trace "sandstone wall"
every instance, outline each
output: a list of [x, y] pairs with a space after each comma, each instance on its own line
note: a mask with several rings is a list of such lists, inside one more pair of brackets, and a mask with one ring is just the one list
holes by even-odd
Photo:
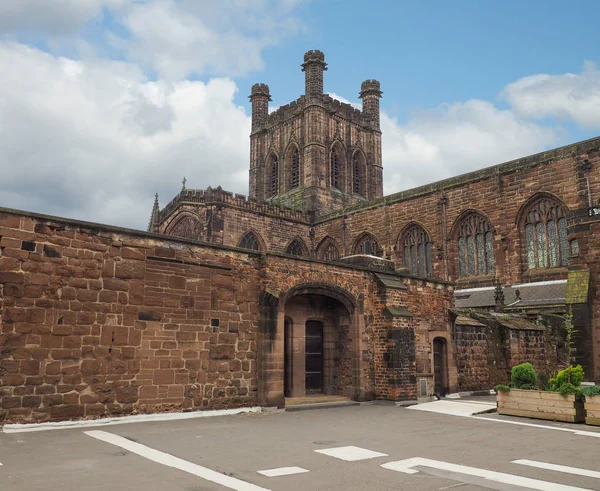
[[[378, 269], [344, 266], [273, 254], [262, 254], [111, 227], [5, 210], [0, 211], [0, 262], [1, 310], [0, 367], [2, 417], [6, 422], [58, 420], [146, 412], [246, 406], [273, 402], [265, 395], [282, 393], [283, 356], [271, 363], [269, 356], [281, 356], [282, 322], [276, 324], [272, 333], [260, 307], [266, 295], [281, 299], [275, 318], [283, 320], [286, 300], [310, 287], [314, 292], [346, 301], [353, 314], [352, 326], [339, 337], [342, 371], [336, 382], [339, 391], [350, 386], [352, 397], [406, 399], [416, 396], [416, 348], [422, 357], [428, 348], [415, 346], [414, 331], [425, 322], [445, 330], [445, 309], [451, 305], [452, 288], [446, 284], [393, 276], [403, 285], [399, 290], [384, 288], [377, 281]], [[388, 307], [408, 306], [412, 317], [400, 317], [385, 312]], [[358, 374], [351, 382], [348, 373]]]

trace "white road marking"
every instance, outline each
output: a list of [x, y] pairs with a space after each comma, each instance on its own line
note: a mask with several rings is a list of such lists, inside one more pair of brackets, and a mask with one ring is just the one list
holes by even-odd
[[282, 468], [268, 469], [269, 470], [256, 471], [260, 474], [269, 477], [276, 477], [295, 474], [306, 473], [310, 471], [299, 467], [280, 467]]
[[586, 488], [581, 488], [528, 478], [515, 475], [455, 464], [423, 458], [417, 457], [399, 461], [391, 462], [380, 465], [384, 468], [408, 474], [414, 474], [420, 472], [412, 467], [428, 467], [449, 472], [464, 474], [481, 478], [488, 480], [520, 487], [520, 488], [531, 489], [542, 491], [592, 491]]
[[432, 412], [457, 416], [469, 416], [485, 412], [496, 411], [496, 404], [477, 402], [457, 401], [439, 400], [436, 401], [414, 405], [407, 408], [408, 410], [412, 410]]
[[343, 447], [315, 450], [315, 452], [323, 454], [343, 460], [348, 461], [356, 461], [388, 456], [387, 454], [377, 452], [354, 446], [346, 446]]
[[221, 473], [184, 460], [135, 442], [114, 434], [99, 430], [83, 432], [89, 436], [122, 448], [136, 454], [163, 465], [181, 470], [236, 491], [271, 491], [266, 489], [236, 478], [225, 475]]
[[469, 416], [470, 418], [475, 419], [486, 421], [509, 424], [532, 427], [537, 428], [548, 429], [557, 431], [561, 431], [570, 432], [576, 435], [596, 437], [600, 438], [600, 431], [598, 432], [575, 430], [574, 429], [557, 427], [539, 424], [528, 423], [508, 420], [497, 419], [485, 417]]
[[577, 475], [595, 478], [600, 479], [600, 472], [586, 469], [572, 467], [561, 465], [529, 460], [525, 459], [519, 459], [511, 462], [513, 463], [533, 467], [550, 470]]
[[117, 424], [130, 423], [180, 420], [209, 417], [232, 415], [243, 413], [253, 413], [262, 411], [261, 407], [253, 407], [218, 410], [203, 410], [184, 413], [175, 413], [143, 414], [118, 417], [104, 418], [96, 420], [66, 421], [31, 424], [7, 424], [2, 427], [3, 433], [14, 433], [51, 430], [109, 426]]

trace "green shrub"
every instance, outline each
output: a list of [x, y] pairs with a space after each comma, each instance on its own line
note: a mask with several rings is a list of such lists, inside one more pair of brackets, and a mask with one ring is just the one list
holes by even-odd
[[562, 386], [569, 383], [576, 387], [580, 386], [581, 382], [582, 382], [584, 377], [584, 372], [581, 364], [574, 367], [570, 366], [559, 372], [555, 377], [550, 379], [549, 384], [549, 389], [552, 391], [559, 391]]
[[560, 386], [560, 387], [557, 392], [562, 396], [565, 397], [569, 395], [575, 395], [576, 399], [580, 399], [584, 396], [583, 395], [580, 389], [572, 384], [568, 382], [567, 382]]
[[531, 363], [522, 363], [522, 364], [514, 366], [511, 371], [511, 378], [510, 387], [518, 389], [531, 389], [537, 387], [537, 375], [535, 370]]
[[501, 392], [506, 392], [510, 391], [510, 387], [506, 386], [508, 385], [499, 384], [495, 386], [494, 389], [496, 393]]
[[588, 396], [596, 396], [600, 395], [600, 386], [588, 386], [580, 389], [580, 391], [583, 395]]

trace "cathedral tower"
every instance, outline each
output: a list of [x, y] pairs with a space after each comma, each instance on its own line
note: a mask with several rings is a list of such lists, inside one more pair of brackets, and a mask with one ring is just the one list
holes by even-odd
[[302, 70], [305, 74], [305, 94], [295, 101], [268, 114], [268, 103], [271, 99], [268, 85], [255, 83], [251, 91], [252, 111], [251, 153], [250, 160], [250, 198], [263, 202], [267, 202], [311, 213], [315, 216], [333, 213], [357, 202], [379, 198], [383, 195], [379, 103], [382, 92], [378, 80], [368, 80], [362, 83], [360, 94], [363, 104], [362, 111], [349, 104], [334, 100], [324, 92], [323, 76], [327, 66], [323, 52], [313, 49], [305, 53]]

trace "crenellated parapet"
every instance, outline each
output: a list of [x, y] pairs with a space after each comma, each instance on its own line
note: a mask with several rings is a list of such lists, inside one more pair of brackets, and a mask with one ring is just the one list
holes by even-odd
[[163, 223], [168, 217], [182, 205], [187, 204], [195, 204], [202, 206], [217, 205], [228, 206], [290, 220], [307, 223], [309, 222], [309, 218], [307, 214], [284, 207], [256, 201], [248, 198], [244, 195], [223, 190], [220, 186], [214, 189], [210, 187], [205, 190], [184, 189], [160, 211], [158, 219], [159, 223]]

